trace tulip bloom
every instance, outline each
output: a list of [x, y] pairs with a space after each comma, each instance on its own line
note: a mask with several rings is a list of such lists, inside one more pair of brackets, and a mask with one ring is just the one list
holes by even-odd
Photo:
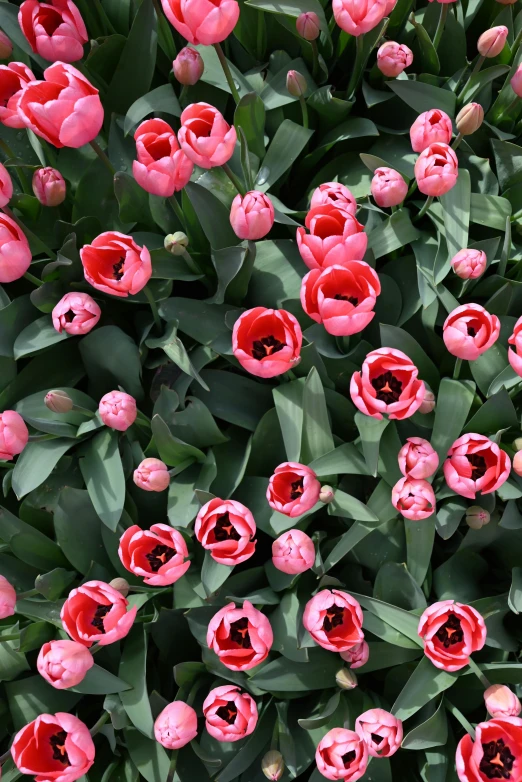
[[312, 539], [305, 533], [298, 529], [292, 529], [285, 532], [272, 543], [272, 561], [275, 567], [282, 572], [293, 575], [302, 573], [309, 569], [313, 566], [315, 559], [315, 548]]
[[305, 225], [309, 233], [302, 227], [298, 227], [296, 236], [299, 251], [303, 260], [309, 269], [317, 269], [335, 265], [344, 265], [351, 260], [361, 260], [366, 252], [368, 239], [363, 226], [354, 216], [352, 212], [346, 209], [341, 205], [337, 206], [327, 203], [316, 207], [312, 207], [306, 216]]
[[315, 757], [318, 771], [329, 780], [341, 780], [345, 782], [354, 782], [359, 779], [365, 774], [368, 763], [368, 749], [366, 743], [356, 732], [343, 728], [334, 728], [327, 733], [318, 744]]
[[160, 492], [165, 490], [170, 485], [170, 475], [167, 466], [161, 460], [154, 458], [146, 458], [140, 464], [133, 474], [133, 482], [140, 488], [146, 491]]
[[10, 583], [4, 576], [0, 575], [0, 619], [4, 619], [14, 615], [17, 597], [14, 587]]
[[17, 412], [11, 410], [7, 410], [0, 414], [0, 459], [8, 461], [13, 459], [15, 455], [20, 454], [28, 443], [29, 433], [26, 425], [23, 419]]
[[239, 686], [231, 684], [226, 684], [210, 691], [203, 704], [203, 712], [206, 722], [206, 729], [211, 736], [221, 742], [234, 742], [244, 738], [254, 732], [258, 718], [257, 704], [249, 694], [240, 690]]
[[345, 591], [324, 589], [316, 594], [306, 605], [303, 617], [303, 625], [318, 645], [331, 651], [340, 652], [346, 651], [361, 643], [364, 639], [362, 628], [363, 616], [361, 608], [357, 600]]
[[514, 717], [518, 717], [522, 710], [522, 706], [516, 694], [507, 686], [498, 684], [493, 684], [484, 691], [484, 699], [486, 707], [489, 713], [493, 718]]
[[18, 113], [18, 103], [21, 96], [23, 88], [30, 82], [35, 81], [35, 77], [33, 73], [24, 63], [18, 62], [12, 62], [7, 65], [0, 65], [0, 122], [8, 127], [15, 128], [21, 128], [25, 127], [24, 123]]
[[390, 757], [395, 754], [400, 747], [403, 737], [403, 722], [390, 713], [380, 708], [374, 708], [366, 711], [357, 718], [355, 724], [355, 731], [366, 743], [369, 753], [373, 757]]
[[311, 509], [319, 500], [321, 486], [314, 471], [310, 468], [302, 464], [291, 462], [286, 462], [277, 467], [270, 479], [266, 495], [270, 507], [284, 515], [294, 518], [302, 515]]
[[498, 317], [487, 312], [481, 305], [472, 303], [462, 305], [456, 308], [448, 315], [443, 326], [443, 337], [447, 350], [456, 357], [470, 361], [475, 360], [492, 346], [498, 339], [500, 332], [500, 322]]
[[192, 174], [194, 165], [180, 148], [175, 132], [166, 122], [160, 119], [151, 119], [140, 124], [135, 133], [134, 137], [137, 149], [137, 160], [133, 161], [133, 174], [138, 184], [147, 192], [164, 198], [169, 197], [186, 186]]
[[256, 190], [247, 192], [245, 196], [239, 194], [233, 199], [230, 215], [230, 222], [235, 233], [241, 240], [257, 240], [266, 236], [270, 231], [274, 223], [275, 214], [273, 205], [269, 197]]
[[437, 471], [439, 464], [439, 458], [436, 452], [428, 441], [422, 438], [416, 437], [410, 437], [399, 451], [398, 460], [400, 470], [403, 475], [413, 479], [425, 479], [430, 477]]
[[413, 54], [410, 48], [404, 44], [400, 44], [394, 41], [389, 41], [381, 45], [377, 53], [377, 67], [384, 75], [390, 78], [394, 78], [401, 74], [404, 70], [412, 64], [413, 60]]
[[506, 43], [508, 32], [508, 27], [501, 25], [492, 28], [482, 33], [477, 42], [477, 48], [480, 55], [487, 58], [495, 58], [501, 53]]
[[518, 67], [515, 73], [511, 79], [510, 84], [513, 90], [518, 97], [522, 97], [522, 64], [518, 66]]
[[117, 296], [125, 297], [139, 293], [146, 285], [152, 274], [151, 256], [146, 246], [139, 247], [131, 236], [125, 235], [115, 231], [101, 233], [90, 245], [86, 245], [79, 251], [84, 270], [85, 279], [95, 288], [103, 292]]
[[408, 186], [400, 173], [393, 169], [386, 167], [380, 167], [375, 170], [371, 185], [371, 192], [374, 199], [378, 206], [383, 207], [398, 206], [405, 198], [408, 191]]
[[399, 480], [392, 489], [391, 501], [394, 507], [406, 518], [413, 521], [418, 521], [429, 517], [436, 511], [436, 504], [435, 495], [432, 486], [426, 480], [416, 479], [406, 476]]
[[302, 343], [302, 331], [295, 317], [287, 311], [256, 307], [243, 313], [234, 324], [232, 337], [233, 353], [243, 368], [251, 374], [264, 378], [270, 378], [283, 374], [299, 362]]
[[439, 109], [433, 109], [428, 111], [421, 113], [410, 128], [410, 138], [413, 151], [420, 153], [431, 145], [440, 143], [447, 144], [451, 143], [452, 133], [452, 123], [450, 117], [443, 111]]
[[351, 191], [344, 185], [338, 182], [328, 182], [320, 185], [313, 192], [310, 204], [311, 209], [327, 204], [340, 207], [355, 216], [357, 208], [356, 200]]
[[473, 607], [461, 604], [452, 600], [444, 600], [433, 604], [424, 611], [420, 618], [418, 633], [424, 643], [424, 653], [437, 668], [450, 672], [458, 671], [469, 664], [469, 655], [483, 648], [486, 638], [486, 626], [483, 618]]
[[197, 516], [194, 530], [197, 539], [205, 549], [209, 551], [213, 559], [217, 562], [224, 565], [233, 566], [249, 559], [254, 553], [256, 545], [256, 525], [253, 517], [248, 508], [241, 503], [234, 500], [222, 500], [218, 498], [214, 498], [204, 505], [200, 510]]
[[369, 353], [363, 363], [361, 371], [353, 373], [350, 385], [350, 393], [353, 403], [365, 414], [381, 420], [385, 413], [392, 419], [402, 420], [411, 416], [420, 408], [425, 395], [425, 387], [423, 382], [418, 379], [418, 370], [408, 357], [401, 351], [391, 348], [380, 348]]
[[362, 331], [372, 320], [375, 314], [373, 310], [381, 290], [378, 274], [364, 261], [350, 261], [343, 265], [330, 266], [324, 269], [313, 269], [303, 279], [301, 289], [301, 303], [306, 313], [318, 323], [323, 323], [327, 332], [337, 336], [348, 336]]
[[33, 175], [32, 184], [33, 193], [42, 205], [48, 207], [55, 207], [61, 204], [65, 200], [66, 194], [66, 183], [59, 171], [50, 167], [37, 169]]
[[15, 736], [11, 749], [13, 760], [20, 773], [35, 776], [35, 782], [74, 782], [86, 774], [93, 764], [95, 756], [95, 747], [87, 726], [72, 714], [59, 712], [54, 715], [42, 714], [19, 731]]
[[462, 436], [455, 441], [448, 452], [448, 457], [444, 463], [444, 476], [449, 487], [458, 494], [471, 499], [475, 499], [477, 492], [488, 494], [497, 490], [509, 477], [511, 466], [510, 458], [497, 444], [482, 434], [469, 433]]
[[178, 134], [178, 139], [182, 150], [192, 162], [202, 168], [208, 169], [225, 164], [232, 157], [237, 139], [235, 127], [228, 124], [221, 113], [214, 107], [207, 103], [199, 102], [188, 106], [182, 113], [180, 118], [181, 128]]
[[118, 552], [119, 557], [124, 567], [136, 576], [144, 578], [144, 583], [151, 586], [168, 586], [179, 580], [190, 567], [187, 545], [181, 533], [166, 524], [153, 524], [149, 530], [142, 530], [139, 526], [134, 525], [127, 529], [121, 537]]
[[509, 362], [513, 370], [522, 378], [522, 317], [520, 317], [515, 324], [513, 332], [508, 341], [510, 345], [514, 346], [514, 349], [508, 349], [508, 356]]
[[196, 84], [202, 76], [204, 71], [204, 63], [200, 54], [197, 50], [187, 46], [180, 51], [173, 62], [173, 69], [174, 75], [178, 82], [186, 86], [192, 86]]
[[57, 148], [65, 147], [78, 148], [95, 139], [103, 125], [104, 111], [99, 96], [99, 91], [74, 67], [66, 63], [56, 62], [44, 71], [44, 81], [32, 81], [24, 88], [18, 103], [18, 113], [25, 126]]
[[97, 580], [92, 580], [71, 591], [62, 608], [60, 615], [65, 632], [74, 640], [90, 648], [95, 641], [100, 645], [107, 645], [115, 642], [125, 637], [133, 625], [137, 611], [137, 605], [129, 610], [128, 601], [116, 590], [108, 584]]
[[238, 3], [234, 0], [186, 0], [182, 3], [177, 0], [161, 0], [164, 12], [170, 22], [180, 35], [196, 46], [197, 44], [212, 45], [221, 42], [227, 38], [233, 30], [238, 20], [240, 11]]
[[131, 396], [123, 392], [117, 391], [112, 391], [102, 397], [99, 404], [99, 415], [105, 425], [118, 431], [125, 431], [135, 422], [137, 415], [137, 411], [136, 400]]
[[82, 682], [86, 674], [94, 664], [94, 658], [84, 645], [75, 641], [63, 640], [56, 640], [44, 644], [41, 648], [37, 661], [37, 669], [41, 676], [56, 689], [66, 689], [76, 686]]
[[176, 700], [165, 707], [156, 719], [154, 726], [154, 733], [157, 742], [167, 749], [176, 750], [191, 742], [198, 734], [197, 715], [193, 708], [181, 700]]
[[454, 273], [462, 279], [475, 279], [481, 276], [485, 271], [487, 263], [487, 255], [482, 251], [471, 249], [462, 249], [452, 258], [451, 263]]
[[301, 37], [308, 41], [314, 41], [320, 36], [320, 22], [319, 18], [315, 12], [309, 11], [300, 14], [296, 21], [296, 27], [297, 31]]
[[356, 669], [365, 665], [369, 658], [370, 654], [369, 646], [367, 642], [363, 640], [363, 641], [347, 650], [340, 653], [342, 659], [350, 664], [350, 669]]
[[0, 208], [1, 208], [7, 205], [11, 199], [13, 194], [13, 186], [10, 174], [3, 164], [0, 163]]
[[488, 782], [492, 779], [516, 780], [520, 778], [520, 770], [522, 763], [522, 719], [515, 717], [503, 717], [480, 723], [476, 726], [474, 742], [468, 733], [461, 739], [458, 745], [456, 755], [456, 768], [460, 782]]
[[219, 658], [226, 667], [234, 671], [247, 671], [258, 665], [266, 659], [273, 643], [273, 633], [268, 618], [245, 599], [242, 608], [237, 608], [232, 601], [217, 612], [209, 623], [207, 634], [207, 645]]
[[458, 162], [456, 154], [446, 143], [435, 143], [425, 148], [415, 163], [414, 172], [420, 192], [428, 196], [442, 196], [455, 186], [458, 176]]
[[340, 28], [349, 34], [357, 37], [368, 32], [377, 26], [385, 16], [388, 4], [386, 0], [333, 0], [332, 7], [335, 19]]
[[99, 321], [101, 316], [101, 310], [99, 306], [92, 297], [85, 293], [68, 293], [57, 304], [52, 311], [53, 327], [60, 333], [64, 332], [74, 336], [87, 334], [94, 328]]
[[0, 212], [0, 283], [5, 283], [12, 282], [22, 277], [28, 270], [32, 260], [32, 256], [28, 240], [23, 232], [18, 225], [13, 219]]
[[64, 63], [69, 63], [82, 59], [84, 53], [83, 46], [89, 40], [87, 31], [81, 15], [77, 7], [72, 0], [52, 0], [48, 3], [39, 2], [39, 0], [25, 0], [20, 7], [18, 17], [20, 27], [30, 45], [32, 50], [43, 58], [52, 62], [60, 61]]

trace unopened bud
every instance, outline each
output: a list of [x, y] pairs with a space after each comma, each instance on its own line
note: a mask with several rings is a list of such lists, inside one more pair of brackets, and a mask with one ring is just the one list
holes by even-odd
[[471, 529], [478, 530], [490, 522], [490, 515], [488, 511], [479, 506], [470, 506], [466, 511], [466, 522]]
[[129, 592], [129, 584], [127, 580], [120, 577], [118, 577], [110, 581], [109, 585], [119, 592], [122, 596], [126, 598]]
[[502, 719], [506, 718], [517, 717], [522, 710], [522, 706], [517, 696], [509, 687], [499, 684], [494, 684], [484, 691], [484, 699], [486, 707], [489, 713], [493, 718]]
[[302, 74], [295, 70], [290, 70], [287, 74], [287, 79], [286, 84], [288, 92], [295, 97], [300, 97], [304, 95], [307, 89], [307, 83], [305, 78]]
[[492, 28], [484, 32], [478, 39], [477, 48], [481, 57], [493, 58], [499, 55], [502, 51], [506, 42], [508, 34], [508, 27], [501, 25]]
[[353, 671], [346, 668], [341, 668], [336, 675], [336, 682], [339, 687], [344, 690], [350, 690], [355, 688], [358, 686], [358, 682], [356, 674]]
[[419, 408], [419, 412], [422, 414], [427, 414], [433, 411], [435, 408], [436, 403], [434, 394], [430, 391], [426, 390], [422, 404]]
[[187, 46], [181, 50], [173, 62], [173, 71], [177, 81], [183, 85], [192, 86], [196, 84], [204, 73], [204, 62], [199, 52], [195, 49]]
[[515, 455], [513, 459], [513, 470], [517, 475], [522, 477], [522, 450], [518, 450]]
[[283, 774], [285, 766], [283, 756], [279, 751], [271, 750], [265, 754], [262, 760], [262, 770], [265, 777], [270, 780], [280, 780]]
[[319, 498], [320, 501], [326, 504], [331, 503], [334, 498], [335, 494], [333, 489], [330, 485], [325, 485], [321, 487]]
[[320, 21], [318, 16], [315, 12], [311, 11], [309, 12], [305, 12], [300, 14], [296, 21], [296, 25], [297, 31], [301, 37], [308, 41], [316, 40], [320, 34]]
[[165, 237], [164, 244], [165, 250], [176, 256], [180, 256], [184, 254], [189, 243], [187, 235], [180, 231], [178, 231], [173, 234], [170, 234]]
[[0, 31], [0, 59], [3, 60], [9, 59], [12, 53], [13, 49], [12, 43], [8, 36], [2, 31]]
[[522, 437], [515, 439], [512, 444], [514, 451], [518, 451], [522, 450]]
[[481, 127], [484, 119], [484, 111], [481, 105], [477, 103], [469, 103], [463, 107], [456, 117], [456, 126], [459, 133], [464, 136], [472, 135], [474, 133]]
[[62, 414], [70, 412], [73, 407], [73, 401], [65, 391], [59, 390], [52, 390], [46, 394], [44, 402], [47, 408], [53, 412]]

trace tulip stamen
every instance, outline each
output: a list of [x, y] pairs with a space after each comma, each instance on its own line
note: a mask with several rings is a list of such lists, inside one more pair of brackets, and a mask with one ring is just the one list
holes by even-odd
[[371, 383], [377, 393], [376, 398], [388, 404], [391, 404], [399, 400], [402, 390], [402, 382], [398, 379], [389, 371], [388, 371], [372, 379]]
[[110, 612], [112, 605], [98, 605], [94, 614], [91, 624], [102, 633], [106, 633], [103, 622], [103, 619], [108, 612]]
[[51, 736], [49, 742], [53, 750], [53, 759], [58, 760], [63, 764], [68, 766], [70, 763], [65, 747], [65, 743], [67, 736], [66, 731], [62, 730]]
[[219, 517], [214, 528], [214, 537], [217, 542], [220, 542], [228, 540], [234, 540], [239, 541], [241, 537], [230, 520], [229, 513], [227, 512]]
[[118, 262], [113, 265], [113, 277], [118, 281], [120, 281], [124, 275], [123, 269], [125, 262], [125, 257], [122, 257]]
[[381, 742], [383, 738], [383, 737], [378, 734], [372, 733], [370, 734], [371, 738], [374, 744], [379, 745]]
[[230, 701], [225, 704], [225, 705], [220, 707], [216, 710], [216, 714], [222, 719], [229, 724], [233, 724], [237, 715], [237, 708], [234, 702]]
[[343, 624], [344, 618], [344, 612], [345, 610], [342, 606], [332, 605], [327, 611], [323, 623], [323, 629], [327, 632], [331, 632], [334, 628]]
[[506, 746], [502, 738], [497, 740], [482, 744], [483, 752], [483, 756], [479, 766], [480, 771], [484, 773], [489, 779], [511, 779], [511, 772], [515, 761], [515, 757], [511, 752], [509, 746]]
[[303, 481], [305, 480], [301, 476], [299, 479], [291, 483], [291, 491], [290, 496], [291, 500], [295, 500], [302, 496], [304, 489]]
[[75, 313], [71, 310], [70, 310], [64, 314], [63, 318], [69, 323], [73, 321], [75, 317]]
[[358, 300], [357, 298], [353, 296], [349, 296], [338, 293], [336, 294], [332, 297], [336, 300], [342, 300], [347, 301], [353, 305], [354, 307], [358, 305]]
[[232, 641], [236, 643], [241, 647], [247, 649], [251, 649], [252, 647], [249, 634], [248, 625], [248, 619], [244, 617], [230, 624], [230, 637]]
[[162, 566], [172, 559], [176, 552], [174, 548], [163, 545], [158, 545], [144, 556], [149, 561], [152, 572], [157, 573]]
[[445, 624], [440, 627], [436, 634], [436, 636], [443, 645], [445, 649], [449, 648], [452, 645], [462, 642], [463, 638], [463, 633], [460, 620], [457, 616], [451, 614]]
[[267, 336], [269, 337], [264, 337], [259, 340], [254, 341], [252, 349], [252, 355], [255, 359], [260, 360], [282, 350], [286, 345], [272, 335]]
[[346, 753], [342, 756], [342, 760], [345, 768], [348, 768], [355, 758], [356, 754], [355, 750], [353, 750]]
[[486, 461], [483, 457], [478, 454], [472, 454], [466, 456], [472, 468], [472, 480], [477, 480], [481, 478], [486, 473], [487, 469]]

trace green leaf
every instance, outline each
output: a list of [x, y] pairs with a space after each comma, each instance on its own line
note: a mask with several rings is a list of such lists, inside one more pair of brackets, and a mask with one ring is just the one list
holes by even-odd
[[355, 422], [361, 438], [362, 447], [368, 470], [371, 475], [376, 476], [377, 472], [379, 456], [379, 448], [381, 437], [389, 422], [385, 417], [379, 420], [370, 416], [367, 416], [358, 411], [355, 415]]
[[475, 432], [483, 434], [490, 434], [495, 433], [501, 429], [506, 429], [517, 426], [518, 421], [515, 407], [506, 389], [504, 387], [496, 393], [490, 396], [465, 426], [463, 432]]
[[522, 568], [518, 567], [514, 567], [512, 570], [512, 581], [508, 598], [508, 603], [510, 610], [516, 614], [519, 614], [522, 610]]
[[125, 118], [124, 133], [126, 135], [149, 114], [154, 113], [168, 114], [177, 117], [181, 116], [181, 109], [176, 95], [171, 84], [165, 84], [160, 86], [140, 97], [132, 104], [127, 113]]
[[443, 697], [434, 713], [410, 731], [404, 738], [401, 746], [405, 749], [416, 750], [423, 750], [435, 746], [442, 746], [446, 744], [448, 737], [448, 727]]
[[69, 439], [58, 438], [49, 440], [32, 442], [27, 445], [18, 459], [13, 472], [12, 481], [13, 490], [19, 499], [23, 497], [42, 484], [51, 473], [61, 458], [77, 441]]
[[56, 568], [51, 571], [36, 578], [34, 586], [37, 591], [47, 599], [51, 601], [57, 600], [65, 590], [76, 578], [76, 573], [73, 571], [69, 571], [62, 568]]
[[69, 338], [68, 334], [64, 332], [60, 333], [53, 327], [52, 320], [49, 315], [45, 315], [35, 321], [25, 328], [18, 336], [15, 341], [13, 348], [14, 356], [16, 360], [44, 349], [50, 346], [63, 341]]
[[303, 393], [303, 440], [302, 449], [307, 455], [306, 461], [317, 458], [333, 450], [334, 445], [322, 382], [315, 367], [310, 370], [306, 380]]
[[215, 250], [235, 246], [239, 241], [230, 224], [230, 211], [216, 196], [203, 186], [190, 181], [185, 187], [185, 191], [196, 213], [202, 228], [211, 246]]
[[372, 523], [380, 523], [378, 517], [370, 510], [368, 506], [363, 503], [356, 498], [338, 489], [335, 492], [333, 501], [329, 504], [328, 509], [329, 513], [363, 522]]
[[285, 446], [288, 461], [298, 462], [300, 457], [303, 426], [303, 396], [304, 384], [302, 380], [286, 383], [273, 389], [273, 396], [276, 410]]
[[423, 646], [417, 631], [419, 621], [418, 617], [409, 612], [385, 602], [363, 595], [357, 593], [350, 590], [350, 594], [358, 600], [362, 606], [384, 622], [418, 645]]
[[418, 114], [435, 108], [443, 110], [451, 117], [455, 115], [456, 99], [455, 94], [449, 90], [444, 89], [422, 82], [410, 80], [404, 80], [395, 79], [386, 82], [387, 86]]
[[392, 708], [392, 712], [398, 719], [406, 720], [421, 709], [427, 703], [453, 685], [458, 677], [458, 673], [450, 673], [436, 668], [427, 657], [423, 657], [408, 680]]
[[436, 530], [440, 537], [445, 540], [449, 539], [456, 531], [464, 515], [468, 503], [463, 498], [455, 497], [439, 505], [435, 518]]
[[406, 209], [399, 209], [370, 233], [368, 237], [368, 246], [373, 252], [375, 258], [379, 258], [418, 239], [420, 235], [419, 231], [413, 226], [408, 213]]
[[256, 382], [248, 377], [220, 370], [204, 370], [201, 375], [210, 388], [210, 392], [202, 391], [199, 387], [193, 388], [193, 394], [202, 400], [215, 417], [252, 431], [256, 429], [259, 422], [263, 416], [272, 406], [272, 396], [270, 387]]
[[177, 336], [177, 324], [173, 322], [167, 326], [166, 334], [160, 338], [151, 338], [145, 341], [148, 348], [162, 348], [167, 356], [185, 373], [199, 382], [206, 391], [210, 390], [204, 382], [190, 360], [189, 356], [182, 342]]
[[261, 714], [254, 733], [246, 740], [241, 748], [234, 752], [233, 758], [218, 776], [215, 782], [232, 782], [236, 779], [251, 766], [253, 758], [257, 756], [269, 740], [273, 729], [273, 714], [271, 710], [271, 704], [269, 704]]
[[346, 554], [350, 551], [373, 530], [356, 521], [345, 534], [344, 533], [339, 541], [331, 551], [323, 565], [324, 571], [327, 572], [339, 562], [343, 559]]
[[[33, 305], [29, 296], [21, 296], [0, 309], [0, 356], [8, 358], [14, 357], [14, 345], [17, 337], [21, 333], [38, 317], [38, 312]], [[0, 4], [0, 13], [5, 6]]]
[[121, 692], [120, 697], [128, 717], [134, 726], [143, 734], [149, 738], [154, 738], [153, 720], [148, 695], [146, 676], [147, 642], [145, 630], [142, 625], [135, 625], [125, 640], [119, 670], [119, 675], [121, 679], [129, 684], [132, 688]]
[[404, 648], [399, 646], [395, 646], [379, 641], [369, 641], [370, 655], [368, 662], [360, 669], [361, 673], [371, 672], [384, 669], [395, 666], [401, 665], [419, 657], [422, 653], [419, 648]]
[[483, 394], [487, 393], [489, 388], [494, 381], [508, 366], [507, 351], [502, 345], [494, 344], [486, 352], [481, 354], [476, 360], [469, 362], [472, 375], [479, 388]]
[[286, 118], [278, 127], [259, 170], [255, 184], [257, 189], [266, 192], [293, 164], [315, 131], [306, 129]]
[[125, 497], [125, 480], [118, 442], [118, 434], [115, 430], [105, 429], [94, 436], [88, 445], [84, 456], [80, 461], [80, 468], [91, 500], [96, 512], [106, 526], [115, 531], [122, 514]]
[[284, 14], [296, 18], [302, 13], [307, 12], [313, 12], [317, 14], [322, 24], [322, 29], [326, 29], [326, 23], [323, 8], [318, 0], [284, 0], [281, 2], [275, 2], [272, 0], [248, 0], [247, 5], [270, 13], [279, 14]]
[[459, 437], [466, 420], [473, 401], [474, 394], [469, 387], [461, 382], [448, 378], [443, 378], [439, 388], [435, 413], [435, 419], [431, 441], [433, 448], [437, 451], [441, 465], [454, 441]]
[[506, 74], [509, 70], [509, 66], [505, 65], [494, 65], [494, 66], [484, 69], [477, 73], [473, 74], [470, 78], [465, 90], [459, 98], [463, 105], [472, 101], [484, 87], [496, 79]]
[[89, 695], [102, 695], [114, 693], [119, 693], [130, 689], [129, 685], [113, 674], [97, 665], [94, 665], [87, 673], [82, 682], [72, 689], [73, 692], [77, 692]]
[[164, 420], [158, 415], [154, 415], [151, 425], [154, 442], [162, 460], [169, 466], [176, 466], [190, 459], [201, 462], [205, 462], [205, 454], [199, 449], [179, 439], [173, 435]]
[[234, 115], [234, 124], [237, 129], [242, 128], [248, 144], [249, 151], [258, 156], [260, 159], [264, 157], [265, 151], [264, 137], [265, 119], [265, 107], [263, 102], [259, 96], [254, 92], [250, 92], [242, 97], [236, 108]]
[[350, 443], [344, 443], [344, 444], [313, 461], [309, 465], [319, 477], [324, 476], [341, 474], [360, 475], [369, 475], [368, 469], [364, 459], [356, 447]]
[[261, 670], [253, 673], [251, 680], [260, 690], [272, 692], [307, 692], [311, 690], [325, 689], [335, 686], [335, 676], [342, 666], [336, 655], [325, 654], [323, 650], [315, 649], [309, 649], [310, 658], [309, 662], [298, 662], [281, 657], [263, 666]]
[[423, 585], [430, 563], [433, 547], [435, 531], [435, 515], [423, 520], [423, 524], [404, 519], [407, 552], [407, 564], [408, 570], [419, 586]]
[[30, 676], [6, 684], [5, 689], [15, 730], [19, 730], [27, 724], [39, 717], [42, 713], [73, 712], [76, 705], [80, 699], [81, 695], [65, 690], [56, 690], [40, 676]]
[[397, 327], [381, 323], [380, 327], [381, 341], [383, 346], [394, 348], [403, 351], [412, 361], [419, 370], [419, 378], [428, 383], [431, 388], [435, 390], [439, 388], [440, 376], [437, 367], [417, 341], [417, 340], [406, 331]]
[[218, 279], [218, 284], [216, 292], [210, 301], [221, 304], [225, 301], [235, 303], [239, 306], [243, 301], [248, 288], [255, 258], [255, 242], [243, 242], [240, 246], [224, 248], [212, 252], [212, 260]]
[[435, 280], [437, 283], [442, 281], [450, 269], [450, 260], [462, 249], [468, 247], [468, 238], [471, 204], [471, 187], [469, 171], [461, 167], [456, 185], [447, 193], [439, 199], [443, 210], [445, 234], [448, 257], [443, 271], [437, 275]]
[[[27, 424], [43, 432], [60, 436], [74, 438], [77, 434], [78, 427], [86, 421], [86, 414], [82, 412], [71, 411], [67, 413], [55, 413], [48, 409], [45, 403], [45, 397], [46, 391], [41, 391], [21, 399], [15, 406], [16, 411], [23, 417]], [[68, 394], [74, 404], [87, 410], [96, 410], [97, 406], [93, 399], [86, 394], [74, 388], [63, 387], [54, 390], [61, 390]]]
[[490, 227], [497, 230], [505, 231], [506, 219], [510, 218], [512, 211], [511, 203], [505, 198], [493, 195], [471, 192], [471, 210], [470, 217], [471, 221], [481, 225]]
[[201, 580], [206, 593], [209, 597], [215, 593], [222, 586], [233, 571], [233, 567], [221, 564], [215, 561], [212, 557], [209, 551], [206, 551], [201, 571]]
[[132, 761], [134, 765], [138, 770], [141, 776], [148, 782], [166, 782], [170, 765], [169, 756], [163, 747], [158, 742], [143, 735], [140, 731], [130, 727], [125, 727], [124, 732], [127, 748]]
[[80, 351], [90, 382], [94, 395], [98, 398], [120, 386], [129, 394], [139, 400], [143, 398], [143, 390], [141, 384], [141, 364], [138, 348], [134, 340], [114, 324], [95, 329], [80, 341]]

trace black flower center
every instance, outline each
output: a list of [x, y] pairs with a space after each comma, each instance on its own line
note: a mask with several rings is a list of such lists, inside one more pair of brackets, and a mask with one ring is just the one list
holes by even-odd
[[371, 381], [372, 385], [377, 392], [376, 397], [387, 404], [391, 404], [399, 400], [402, 389], [402, 382], [395, 377], [390, 371], [376, 377]]
[[269, 356], [281, 350], [285, 347], [284, 343], [277, 339], [272, 335], [258, 340], [254, 341], [252, 350], [252, 354], [255, 359], [260, 360], [267, 356]]
[[353, 306], [357, 306], [358, 302], [357, 298], [353, 296], [347, 296], [342, 294], [336, 293], [333, 298], [337, 300], [344, 300], [350, 302]]
[[455, 644], [460, 643], [463, 639], [463, 633], [460, 620], [457, 616], [451, 614], [445, 624], [440, 627], [436, 634], [436, 636], [446, 649]]
[[93, 618], [90, 624], [102, 633], [106, 633], [103, 622], [103, 619], [107, 613], [111, 610], [112, 606], [110, 605], [98, 605]]
[[230, 701], [225, 704], [225, 705], [218, 708], [216, 714], [222, 719], [229, 724], [233, 724], [237, 715], [237, 708], [234, 702]]
[[342, 760], [345, 768], [349, 768], [350, 764], [355, 760], [356, 754], [354, 750], [353, 750], [346, 753], [342, 756]]
[[334, 628], [343, 624], [344, 614], [344, 608], [336, 605], [332, 605], [327, 611], [325, 617], [323, 621], [323, 629], [327, 632], [331, 632]]
[[176, 553], [176, 549], [163, 545], [158, 545], [144, 557], [149, 561], [150, 567], [153, 573], [157, 573], [161, 567], [171, 559]]
[[291, 491], [290, 496], [292, 500], [295, 500], [302, 496], [304, 489], [303, 482], [304, 480], [302, 476], [299, 479], [291, 483]]
[[468, 335], [472, 337], [472, 338], [476, 336], [476, 331], [474, 327], [468, 325], [467, 330]]
[[467, 458], [472, 467], [472, 480], [477, 480], [483, 476], [486, 472], [487, 468], [486, 462], [484, 458], [478, 454], [467, 455]]
[[247, 649], [251, 649], [252, 647], [249, 635], [248, 626], [248, 618], [243, 617], [230, 625], [230, 637], [232, 641], [236, 643], [241, 647]]
[[64, 316], [65, 321], [69, 323], [73, 321], [75, 316], [75, 313], [71, 310], [67, 311]]
[[53, 760], [59, 760], [65, 766], [71, 765], [65, 747], [65, 743], [67, 736], [66, 731], [62, 730], [51, 736], [49, 742], [53, 750]]
[[511, 779], [511, 773], [515, 759], [515, 757], [511, 752], [509, 747], [504, 742], [502, 738], [497, 740], [482, 744], [483, 752], [483, 756], [479, 766], [480, 771], [486, 775], [489, 779]]
[[378, 745], [380, 744], [382, 740], [382, 736], [378, 735], [379, 734], [372, 733], [371, 736], [371, 738], [374, 743], [374, 744]]
[[230, 520], [229, 513], [227, 512], [219, 517], [214, 528], [214, 536], [216, 541], [220, 542], [228, 540], [234, 540], [239, 541], [241, 536], [240, 535]]
[[123, 268], [125, 261], [125, 257], [122, 257], [118, 262], [113, 265], [113, 276], [117, 281], [121, 280], [124, 274]]

